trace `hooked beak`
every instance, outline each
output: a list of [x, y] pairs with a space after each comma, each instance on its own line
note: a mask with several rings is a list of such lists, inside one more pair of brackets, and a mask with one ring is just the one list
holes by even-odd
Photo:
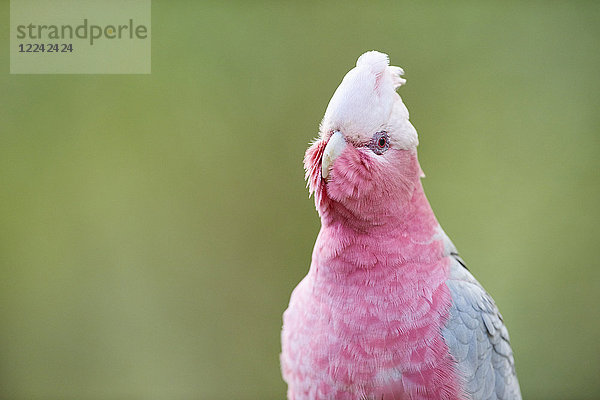
[[346, 146], [346, 142], [344, 137], [341, 132], [335, 131], [329, 140], [326, 146], [322, 157], [322, 161], [321, 170], [323, 179], [326, 179], [328, 176], [331, 168], [336, 158], [342, 153]]

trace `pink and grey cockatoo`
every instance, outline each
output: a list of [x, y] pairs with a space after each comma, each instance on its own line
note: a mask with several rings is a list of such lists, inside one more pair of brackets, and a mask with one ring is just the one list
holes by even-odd
[[320, 135], [306, 152], [305, 165], [309, 189], [314, 196], [322, 227], [316, 241], [308, 274], [295, 289], [283, 317], [281, 365], [283, 376], [288, 385], [288, 399], [374, 400], [425, 399], [521, 399], [508, 333], [494, 301], [465, 267], [454, 246], [437, 221], [424, 193], [420, 180], [424, 176], [417, 158], [418, 133], [409, 121], [409, 114], [396, 89], [404, 83], [402, 68], [390, 66], [387, 55], [372, 50], [360, 56], [355, 67], [347, 73], [329, 103], [320, 127]]

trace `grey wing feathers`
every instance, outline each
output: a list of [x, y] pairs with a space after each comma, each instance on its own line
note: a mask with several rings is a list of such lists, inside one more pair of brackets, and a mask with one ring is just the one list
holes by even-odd
[[493, 300], [464, 266], [452, 244], [446, 236], [446, 253], [451, 256], [451, 272], [447, 285], [450, 290], [453, 303], [451, 307], [449, 319], [442, 333], [452, 355], [456, 360], [459, 374], [463, 377], [465, 389], [472, 400], [521, 400], [521, 394], [515, 371], [513, 354], [510, 346], [508, 333], [501, 316]]

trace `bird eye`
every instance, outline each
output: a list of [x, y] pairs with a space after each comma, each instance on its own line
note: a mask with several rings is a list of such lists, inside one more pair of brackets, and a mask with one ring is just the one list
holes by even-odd
[[377, 154], [380, 155], [387, 151], [389, 147], [389, 137], [386, 131], [382, 131], [374, 134], [369, 146], [372, 151]]

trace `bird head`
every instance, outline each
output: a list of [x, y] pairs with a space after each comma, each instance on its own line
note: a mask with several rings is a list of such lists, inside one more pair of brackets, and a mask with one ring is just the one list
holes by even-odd
[[337, 216], [349, 220], [358, 220], [369, 223], [380, 223], [382, 219], [399, 211], [410, 196], [422, 173], [416, 157], [416, 148], [418, 144], [417, 132], [409, 121], [409, 113], [396, 90], [406, 82], [401, 68], [389, 65], [388, 55], [375, 51], [369, 51], [359, 57], [354, 68], [347, 73], [331, 98], [320, 126], [320, 133], [306, 153], [304, 163], [310, 193], [315, 195], [316, 206], [323, 219]]

